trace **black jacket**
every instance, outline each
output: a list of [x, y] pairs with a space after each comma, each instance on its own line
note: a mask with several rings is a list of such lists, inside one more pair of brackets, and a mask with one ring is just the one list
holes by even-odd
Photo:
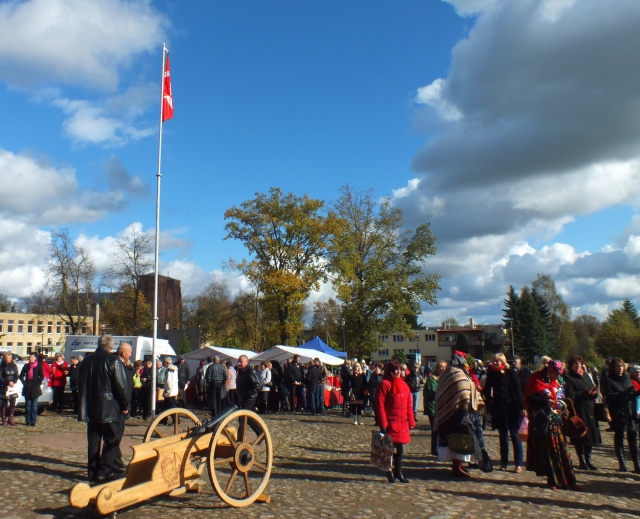
[[183, 389], [186, 384], [190, 379], [190, 370], [189, 366], [186, 361], [178, 364], [178, 382], [179, 388]]
[[258, 394], [261, 390], [262, 386], [256, 374], [251, 366], [247, 365], [244, 369], [238, 369], [236, 381], [236, 395], [241, 403], [257, 398]]
[[228, 379], [228, 375], [226, 370], [224, 366], [219, 362], [215, 362], [208, 367], [205, 376], [205, 380], [208, 386], [209, 385], [214, 382], [219, 383], [225, 383]]
[[522, 394], [524, 394], [525, 389], [529, 379], [532, 373], [530, 369], [526, 367], [522, 366], [517, 370], [514, 368], [510, 368], [514, 371], [519, 381]]
[[81, 363], [74, 364], [69, 365], [69, 384], [71, 390], [76, 390], [78, 386], [79, 374]]
[[299, 363], [295, 363], [291, 362], [287, 368], [285, 378], [285, 382], [287, 386], [293, 386], [297, 382], [302, 382], [303, 378], [303, 375], [301, 367]]
[[520, 414], [524, 407], [524, 400], [519, 375], [524, 368], [518, 371], [508, 368], [498, 371], [491, 368], [488, 369], [483, 390], [483, 396], [488, 405], [492, 419], [492, 425], [499, 428], [509, 425], [514, 426], [518, 424], [520, 420]]
[[322, 371], [319, 367], [314, 365], [307, 371], [306, 377], [307, 387], [312, 388], [319, 387], [322, 383], [323, 375]]
[[9, 382], [13, 382], [14, 384], [18, 381], [19, 377], [18, 369], [16, 364], [13, 360], [11, 363], [5, 363], [4, 360], [0, 366], [0, 388], [2, 388], [4, 394], [6, 388]]
[[111, 423], [120, 421], [123, 417], [123, 411], [129, 410], [130, 402], [127, 392], [127, 374], [125, 366], [116, 355], [99, 348], [82, 362], [79, 377], [79, 407], [78, 420], [93, 423]]
[[26, 400], [36, 398], [42, 395], [41, 385], [44, 378], [41, 361], [38, 361], [38, 366], [35, 368], [32, 380], [28, 380], [29, 363], [28, 362], [22, 367], [19, 378], [23, 385], [23, 389], [22, 393]]
[[370, 398], [373, 399], [375, 395], [375, 392], [378, 386], [383, 380], [383, 374], [378, 374], [372, 373], [369, 378], [367, 386]]
[[604, 397], [612, 418], [611, 427], [614, 431], [618, 431], [626, 429], [636, 429], [636, 401], [637, 393], [627, 373], [621, 376], [615, 375], [610, 375], [603, 379], [602, 386], [602, 393]]
[[594, 384], [588, 372], [581, 376], [573, 372], [567, 372], [564, 377], [565, 385], [565, 397], [573, 401], [577, 414], [585, 423], [588, 429], [587, 434], [581, 441], [582, 445], [593, 446], [601, 444], [601, 438], [599, 429], [594, 414], [594, 397], [589, 393]]
[[354, 374], [350, 376], [350, 385], [351, 391], [355, 400], [364, 400], [364, 392], [367, 386], [366, 374], [361, 373], [358, 375]]
[[410, 389], [411, 393], [419, 392], [422, 387], [423, 387], [425, 382], [423, 377], [419, 373], [413, 372], [406, 378], [406, 382]]

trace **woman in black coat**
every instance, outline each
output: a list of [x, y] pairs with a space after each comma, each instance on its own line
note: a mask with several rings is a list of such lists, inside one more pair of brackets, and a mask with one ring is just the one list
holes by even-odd
[[23, 385], [23, 389], [22, 393], [25, 398], [25, 422], [27, 426], [35, 426], [38, 413], [38, 400], [42, 393], [41, 385], [44, 379], [44, 375], [42, 365], [35, 354], [29, 354], [29, 362], [22, 367], [19, 378]]
[[518, 429], [524, 413], [524, 400], [520, 383], [516, 372], [509, 368], [504, 354], [499, 353], [493, 355], [486, 375], [483, 396], [488, 405], [491, 415], [491, 425], [498, 429], [501, 463], [500, 470], [507, 471], [509, 452], [509, 435], [514, 451], [515, 473], [522, 472], [524, 465], [524, 456], [522, 443], [518, 437]]
[[602, 380], [602, 392], [612, 419], [611, 426], [614, 433], [614, 447], [619, 463], [619, 471], [627, 472], [625, 460], [623, 439], [626, 432], [629, 449], [636, 473], [640, 473], [640, 464], [638, 458], [638, 438], [636, 416], [636, 399], [639, 395], [625, 369], [624, 362], [618, 358], [611, 358], [609, 364], [609, 371], [608, 376]]
[[351, 413], [351, 415], [354, 419], [354, 425], [364, 425], [362, 418], [362, 411], [364, 400], [364, 395], [367, 384], [366, 375], [361, 372], [360, 364], [356, 363], [354, 365], [354, 372], [350, 377], [350, 385], [351, 397], [349, 401]]
[[16, 391], [15, 385], [18, 381], [18, 371], [17, 366], [13, 360], [13, 355], [9, 352], [3, 353], [3, 359], [0, 365], [0, 399], [2, 418], [2, 426], [6, 425], [8, 420], [9, 426], [15, 426], [14, 417], [16, 401], [18, 396], [17, 392], [7, 395], [7, 392]]
[[602, 442], [599, 428], [594, 413], [594, 402], [598, 393], [597, 386], [585, 368], [582, 356], [573, 356], [569, 358], [565, 376], [565, 397], [573, 401], [577, 415], [584, 422], [588, 429], [586, 436], [577, 440], [572, 440], [579, 460], [579, 468], [583, 470], [597, 470], [591, 461], [592, 448]]

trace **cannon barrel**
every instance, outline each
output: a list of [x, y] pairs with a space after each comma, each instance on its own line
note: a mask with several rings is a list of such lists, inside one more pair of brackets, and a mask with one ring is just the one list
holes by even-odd
[[223, 421], [229, 415], [237, 410], [238, 410], [238, 406], [234, 404], [229, 406], [223, 411], [217, 415], [208, 422], [197, 428], [189, 432], [184, 438], [191, 438], [200, 435], [215, 432], [217, 425]]

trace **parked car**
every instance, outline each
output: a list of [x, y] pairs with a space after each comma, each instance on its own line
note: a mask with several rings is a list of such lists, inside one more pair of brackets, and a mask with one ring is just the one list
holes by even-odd
[[[38, 399], [38, 415], [42, 414], [51, 403], [53, 396], [53, 391], [49, 384], [50, 383], [48, 379], [44, 378], [41, 386], [42, 394]], [[16, 403], [16, 407], [21, 408], [25, 408], [25, 399], [22, 393], [22, 382], [18, 381], [17, 384], [19, 397]], [[16, 361], [19, 374], [21, 371], [26, 362], [22, 361]]]

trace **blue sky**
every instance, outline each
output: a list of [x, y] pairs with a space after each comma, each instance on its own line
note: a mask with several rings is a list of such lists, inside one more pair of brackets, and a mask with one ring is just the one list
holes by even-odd
[[[541, 272], [552, 274], [575, 313], [591, 313], [601, 318], [623, 298], [640, 298], [640, 220], [636, 216], [640, 185], [640, 93], [640, 59], [624, 49], [636, 48], [640, 5], [630, 0], [604, 6], [597, 0], [460, 0], [313, 2], [184, 2], [120, 0], [29, 0], [0, 2], [0, 86], [5, 124], [0, 127], [0, 168], [5, 192], [0, 201], [0, 292], [19, 298], [42, 286], [50, 230], [68, 226], [77, 243], [92, 251], [98, 270], [106, 267], [114, 240], [136, 228], [153, 233], [162, 42], [170, 48], [175, 117], [164, 125], [162, 199], [162, 271], [182, 280], [185, 295], [194, 295], [213, 278], [227, 278], [232, 292], [245, 285], [242, 279], [221, 269], [223, 260], [244, 256], [242, 245], [224, 240], [224, 210], [274, 186], [331, 201], [345, 182], [389, 196], [405, 211], [409, 227], [430, 220], [438, 240], [439, 252], [424, 268], [444, 275], [438, 307], [424, 307], [423, 323], [433, 325], [450, 315], [496, 323], [508, 284], [520, 287]], [[328, 285], [310, 301], [330, 297]]]

